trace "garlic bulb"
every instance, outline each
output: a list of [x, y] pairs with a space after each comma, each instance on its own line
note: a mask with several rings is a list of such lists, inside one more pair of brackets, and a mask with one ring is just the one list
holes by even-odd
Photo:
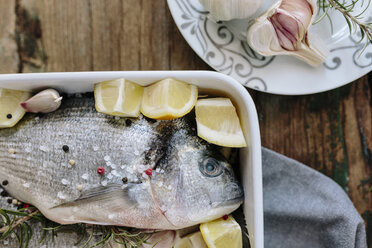
[[280, 0], [262, 15], [256, 19], [253, 25], [248, 28], [247, 40], [250, 46], [256, 51], [264, 56], [279, 55], [293, 55], [313, 66], [317, 66], [324, 61], [329, 52], [320, 39], [315, 35], [308, 31], [309, 27], [313, 21], [318, 10], [317, 4], [317, 0]]
[[263, 4], [264, 0], [200, 0], [200, 2], [206, 10], [210, 11], [210, 16], [213, 20], [218, 21], [225, 21], [233, 19], [242, 19], [247, 18], [253, 15], [259, 8]]
[[21, 105], [27, 112], [38, 113], [47, 113], [52, 112], [56, 110], [60, 107], [62, 98], [56, 90], [52, 89], [49, 89], [42, 91], [37, 94], [21, 104]]

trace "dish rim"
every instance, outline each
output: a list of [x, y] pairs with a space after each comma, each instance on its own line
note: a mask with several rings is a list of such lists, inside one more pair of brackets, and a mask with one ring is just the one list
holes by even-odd
[[[250, 148], [242, 148], [241, 161], [249, 158], [253, 168], [243, 167], [244, 171], [251, 170], [252, 176], [252, 182], [247, 182], [252, 184], [253, 190], [253, 202], [245, 202], [244, 205], [248, 205], [253, 208], [253, 229], [249, 230], [249, 237], [252, 248], [263, 248], [263, 238], [264, 234], [263, 227], [263, 200], [261, 144], [258, 117], [254, 102], [249, 93], [241, 84], [231, 77], [218, 72], [208, 71], [97, 71], [93, 72], [63, 72], [41, 73], [5, 74], [0, 74], [0, 86], [5, 88], [30, 90], [49, 86], [64, 90], [70, 93], [77, 92], [89, 92], [81, 89], [89, 89], [93, 92], [93, 85], [98, 82], [123, 77], [143, 85], [152, 83], [163, 78], [172, 77], [197, 85], [197, 79], [202, 80], [199, 83], [205, 81], [205, 84], [216, 81], [225, 83], [224, 88], [228, 91], [234, 92], [237, 95], [228, 94], [234, 99], [243, 104], [247, 111], [249, 123], [243, 123], [243, 126], [249, 128], [244, 129], [246, 139], [250, 138]], [[247, 176], [242, 173], [242, 177], [249, 177]], [[76, 84], [77, 80], [81, 83]], [[79, 87], [85, 84], [85, 87]], [[245, 117], [240, 119], [247, 119]]]

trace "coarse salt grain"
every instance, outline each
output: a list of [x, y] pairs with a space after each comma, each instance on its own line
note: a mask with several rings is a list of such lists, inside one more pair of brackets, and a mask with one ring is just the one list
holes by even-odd
[[107, 176], [108, 179], [112, 179], [113, 177], [113, 176], [110, 172]]
[[22, 185], [26, 188], [29, 188], [30, 187], [30, 183], [25, 183]]
[[41, 145], [39, 148], [41, 151], [46, 152], [48, 151], [48, 148], [45, 146]]
[[117, 177], [121, 175], [115, 170], [114, 169], [111, 173], [115, 176]]
[[104, 180], [101, 182], [102, 186], [107, 186], [107, 183], [109, 183], [105, 180]]
[[82, 179], [87, 180], [89, 176], [86, 172], [85, 174], [82, 175]]
[[68, 180], [64, 179], [62, 179], [61, 182], [63, 185], [68, 185], [70, 182]]
[[97, 146], [93, 146], [93, 151], [98, 151], [99, 149], [99, 147]]
[[65, 199], [66, 197], [62, 192], [58, 192], [57, 195], [58, 198], [61, 199]]
[[110, 160], [110, 156], [106, 155], [104, 158], [104, 159], [106, 162]]

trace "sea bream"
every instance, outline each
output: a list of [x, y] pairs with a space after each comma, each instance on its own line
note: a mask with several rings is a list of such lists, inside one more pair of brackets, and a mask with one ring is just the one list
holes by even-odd
[[105, 225], [116, 225], [149, 229], [179, 229], [218, 218], [237, 209], [243, 200], [243, 191], [234, 175], [233, 168], [219, 152], [219, 148], [197, 137], [195, 129], [196, 125], [193, 113], [178, 119], [167, 121], [154, 121], [141, 116], [137, 118], [119, 118], [98, 113], [95, 109], [93, 97], [85, 95], [81, 97], [67, 97], [59, 110], [42, 116], [28, 113], [14, 128], [0, 129], [0, 181], [3, 187], [10, 195], [23, 202], [34, 205], [48, 218], [61, 224], [86, 223]]

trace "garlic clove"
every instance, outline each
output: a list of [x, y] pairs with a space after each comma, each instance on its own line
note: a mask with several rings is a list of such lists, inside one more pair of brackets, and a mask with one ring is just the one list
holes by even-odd
[[203, 7], [210, 12], [210, 19], [214, 21], [226, 21], [234, 19], [244, 19], [250, 17], [261, 7], [264, 2], [263, 0], [199, 0]]
[[26, 101], [21, 103], [21, 105], [27, 112], [38, 113], [47, 113], [52, 112], [56, 110], [60, 107], [62, 99], [62, 98], [56, 90], [52, 89], [49, 89], [42, 91], [37, 94]]
[[317, 5], [315, 0], [283, 0], [277, 2], [267, 11], [262, 15], [256, 19], [253, 25], [249, 27], [247, 35], [247, 40], [252, 49], [264, 56], [281, 55], [289, 55], [294, 56], [304, 61], [313, 66], [317, 66], [325, 60], [329, 52], [321, 40], [308, 29], [314, 19], [317, 12]]

